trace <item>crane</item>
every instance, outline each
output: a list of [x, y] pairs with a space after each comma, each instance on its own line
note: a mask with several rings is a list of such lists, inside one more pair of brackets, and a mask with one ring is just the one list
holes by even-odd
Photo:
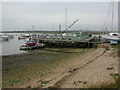
[[78, 20], [79, 19], [75, 20], [70, 26], [67, 26], [69, 27], [65, 29], [61, 34], [62, 35], [64, 33], [75, 24]]

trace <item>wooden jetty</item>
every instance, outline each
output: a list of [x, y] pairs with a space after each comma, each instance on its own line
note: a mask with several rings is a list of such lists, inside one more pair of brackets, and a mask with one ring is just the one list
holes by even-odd
[[66, 40], [61, 41], [49, 40], [41, 40], [39, 41], [43, 43], [48, 47], [62, 47], [66, 48], [67, 47], [80, 48], [85, 48], [89, 47], [89, 48], [93, 46], [93, 43], [92, 43], [88, 41], [89, 42], [85, 42], [71, 41], [64, 41]]
[[94, 37], [92, 37], [88, 35], [89, 36], [79, 37], [50, 37], [52, 38], [40, 37], [34, 39], [34, 40], [41, 43], [44, 43], [46, 47], [60, 47], [67, 48], [65, 47], [78, 48], [90, 48], [94, 46], [95, 46], [96, 43], [100, 43], [101, 42], [96, 42], [94, 41]]

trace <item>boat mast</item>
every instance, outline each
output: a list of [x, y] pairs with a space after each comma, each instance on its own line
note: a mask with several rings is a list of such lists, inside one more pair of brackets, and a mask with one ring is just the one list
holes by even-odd
[[35, 26], [32, 26], [31, 30], [32, 28], [32, 40], [34, 37], [34, 32]]
[[65, 8], [65, 31], [67, 28], [67, 8]]
[[[108, 20], [109, 15], [111, 16], [110, 23], [111, 27], [110, 25], [110, 29], [113, 33], [114, 31], [114, 24], [113, 26], [114, 18], [114, 0], [112, 0], [109, 6], [109, 7], [105, 20], [103, 27], [104, 31], [103, 34], [105, 34], [105, 32], [108, 28], [107, 27], [107, 22], [109, 19]], [[110, 13], [111, 13], [112, 14], [110, 14]]]
[[111, 28], [114, 33], [114, 22], [113, 24], [114, 18], [114, 0], [113, 0], [112, 7], [112, 28]]

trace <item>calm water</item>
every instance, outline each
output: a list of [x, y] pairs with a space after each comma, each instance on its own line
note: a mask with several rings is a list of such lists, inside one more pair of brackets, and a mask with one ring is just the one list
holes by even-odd
[[9, 55], [18, 54], [25, 53], [28, 51], [22, 51], [20, 50], [20, 46], [24, 44], [24, 43], [27, 41], [23, 39], [19, 40], [18, 39], [18, 35], [14, 35], [14, 38], [12, 39], [7, 40], [9, 41], [4, 41], [0, 42], [0, 46], [2, 46], [2, 55]]

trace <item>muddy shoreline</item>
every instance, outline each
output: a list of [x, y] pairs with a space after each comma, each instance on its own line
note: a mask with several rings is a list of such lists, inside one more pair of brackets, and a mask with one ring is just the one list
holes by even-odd
[[16, 87], [23, 86], [23, 88], [25, 84], [29, 82], [33, 79], [37, 77], [40, 78], [44, 72], [45, 72], [52, 69], [57, 67], [60, 66], [60, 65], [68, 60], [70, 59], [68, 58], [72, 58], [85, 53], [89, 51], [91, 49], [78, 49], [62, 48], [64, 49], [58, 48], [52, 48], [48, 49], [47, 47], [47, 49], [40, 51], [42, 50], [38, 51], [40, 50], [33, 51], [29, 53], [24, 54], [14, 55], [3, 56], [2, 59], [3, 62], [2, 63], [3, 67], [2, 65], [3, 79], [3, 87], [8, 87], [6, 88], [12, 87]]
[[7, 56], [3, 57], [3, 88], [49, 88], [47, 87], [56, 88], [80, 88], [97, 87], [101, 87], [109, 85], [111, 85], [113, 82], [115, 86], [117, 85], [113, 75], [119, 75], [118, 72], [118, 57], [119, 57], [118, 53], [118, 49], [110, 46], [111, 45], [105, 44], [101, 45], [96, 48], [83, 49], [77, 48], [78, 49], [66, 48], [47, 48], [41, 52], [42, 51], [35, 51], [30, 54], [20, 55]]

